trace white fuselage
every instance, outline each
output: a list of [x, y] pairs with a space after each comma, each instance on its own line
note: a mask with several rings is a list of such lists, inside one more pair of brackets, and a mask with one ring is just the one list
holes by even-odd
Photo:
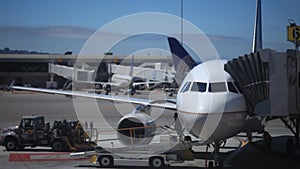
[[212, 61], [205, 62], [193, 68], [186, 76], [179, 90], [177, 97], [177, 109], [179, 114], [179, 118], [184, 128], [194, 136], [208, 142], [213, 142], [229, 138], [237, 134], [243, 125], [246, 119], [246, 104], [243, 96], [236, 87], [232, 78], [223, 68], [225, 61], [219, 60], [210, 60]]
[[132, 77], [128, 75], [126, 75], [114, 74], [112, 77], [112, 83], [118, 84], [117, 85], [118, 87], [123, 88], [128, 88], [128, 87], [130, 84], [132, 80]]

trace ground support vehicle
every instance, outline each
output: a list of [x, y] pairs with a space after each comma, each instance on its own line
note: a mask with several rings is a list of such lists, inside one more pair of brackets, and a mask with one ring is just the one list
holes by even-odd
[[55, 151], [71, 151], [88, 150], [92, 149], [97, 145], [91, 139], [85, 131], [79, 121], [65, 121], [67, 120], [59, 121], [55, 121], [50, 129], [50, 123], [44, 123], [44, 116], [26, 116], [21, 119], [20, 125], [3, 129], [0, 138], [0, 145], [6, 146], [6, 150], [11, 151], [9, 150], [23, 149], [28, 146], [33, 147], [40, 146], [51, 147]]
[[[158, 168], [166, 166], [170, 166], [171, 164], [178, 163], [182, 163], [187, 160], [190, 161], [195, 160], [189, 144], [182, 144], [176, 146], [168, 151], [161, 153], [155, 153], [145, 147], [133, 148], [128, 147], [103, 149], [102, 147], [97, 147], [96, 151], [90, 152], [71, 153], [71, 158], [82, 158], [91, 157], [91, 162], [99, 163], [100, 167], [109, 168], [109, 167], [126, 166], [140, 166]], [[159, 144], [151, 146], [160, 146]]]

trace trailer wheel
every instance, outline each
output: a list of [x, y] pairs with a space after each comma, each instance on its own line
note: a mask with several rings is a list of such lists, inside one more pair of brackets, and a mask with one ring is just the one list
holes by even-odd
[[114, 163], [113, 161], [114, 161], [112, 156], [99, 156], [98, 160], [100, 167], [113, 167]]
[[159, 168], [164, 166], [164, 159], [161, 157], [151, 157], [149, 161], [149, 165], [154, 168]]
[[17, 142], [15, 138], [8, 138], [5, 140], [5, 144], [4, 144], [6, 148], [7, 152], [8, 151], [16, 150], [17, 146]]
[[63, 141], [59, 140], [55, 140], [52, 145], [52, 149], [56, 152], [61, 152], [65, 150], [65, 145]]

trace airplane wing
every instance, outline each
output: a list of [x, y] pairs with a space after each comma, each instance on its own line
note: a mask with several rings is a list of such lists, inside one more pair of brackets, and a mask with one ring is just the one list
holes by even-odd
[[36, 88], [28, 87], [12, 86], [12, 89], [21, 90], [23, 90], [37, 92], [52, 94], [57, 94], [62, 95], [73, 96], [89, 98], [96, 99], [118, 102], [130, 103], [142, 105], [149, 105], [153, 107], [163, 108], [167, 109], [176, 110], [176, 101], [174, 100], [150, 100], [138, 98], [136, 98], [121, 96], [103, 95], [94, 93], [90, 93], [79, 91], [70, 91], [62, 90], [48, 89]]

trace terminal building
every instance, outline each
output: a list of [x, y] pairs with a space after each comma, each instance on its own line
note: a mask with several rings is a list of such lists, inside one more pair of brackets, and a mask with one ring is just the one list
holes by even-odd
[[[97, 71], [95, 75], [94, 79], [98, 81], [108, 81], [109, 75], [109, 64], [115, 64], [130, 65], [132, 62], [131, 57], [123, 56], [116, 56], [111, 54], [105, 55], [102, 57], [90, 56], [82, 57], [81, 56], [79, 60], [77, 55], [65, 55], [43, 54], [0, 54], [0, 86], [3, 88], [7, 87], [14, 79], [16, 85], [29, 85], [35, 87], [39, 87], [46, 88], [46, 82], [53, 81], [57, 82], [57, 88], [61, 88], [65, 83], [67, 79], [57, 75], [51, 74], [49, 70], [50, 64], [55, 64], [67, 66], [72, 67], [79, 64], [85, 65], [87, 66], [83, 66]], [[171, 57], [153, 56], [135, 56], [134, 65], [137, 66], [143, 63], [163, 62], [171, 65], [172, 61]], [[98, 61], [102, 58], [101, 64], [100, 61]]]

